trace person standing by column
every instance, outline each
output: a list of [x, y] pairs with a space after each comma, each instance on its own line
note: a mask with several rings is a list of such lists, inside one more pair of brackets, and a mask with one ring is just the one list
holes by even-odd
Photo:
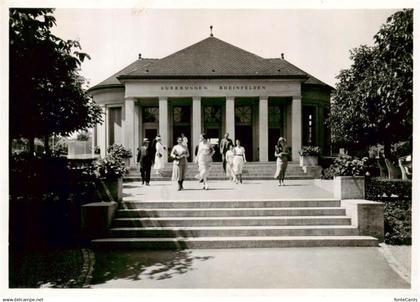
[[200, 137], [200, 142], [198, 148], [197, 156], [195, 160], [196, 163], [198, 163], [200, 182], [202, 180], [204, 184], [203, 189], [208, 190], [208, 176], [211, 166], [212, 161], [212, 157], [214, 153], [214, 150], [211, 144], [209, 143], [208, 138], [206, 134], [202, 134]]
[[173, 169], [172, 180], [178, 182], [178, 191], [183, 190], [183, 182], [185, 178], [187, 166], [187, 159], [190, 155], [187, 147], [183, 144], [183, 140], [182, 137], [178, 137], [177, 140], [177, 145], [176, 145], [172, 148], [171, 157], [174, 159], [173, 164]]
[[144, 137], [142, 146], [139, 149], [137, 156], [137, 162], [139, 163], [140, 167], [140, 171], [142, 179], [142, 185], [146, 184], [148, 187], [150, 184], [150, 173], [152, 164], [151, 149], [149, 143], [149, 139], [145, 138]]
[[284, 180], [287, 167], [288, 163], [288, 149], [286, 139], [282, 137], [280, 137], [275, 147], [275, 154], [274, 154], [277, 159], [276, 162], [277, 168], [275, 173], [274, 178], [279, 180], [279, 186], [284, 185]]
[[156, 153], [155, 151], [154, 166], [155, 171], [156, 169], [156, 174], [160, 175], [160, 170], [164, 168], [165, 163], [164, 154], [164, 150], [167, 148], [162, 144], [160, 136], [158, 136], [155, 138], [156, 142], [155, 147]]
[[226, 173], [227, 169], [226, 168], [227, 159], [226, 158], [226, 153], [230, 148], [231, 144], [233, 147], [233, 143], [232, 141], [229, 137], [229, 133], [226, 132], [223, 139], [221, 140], [220, 145], [220, 152], [222, 156], [222, 163], [224, 172]]
[[236, 145], [234, 149], [233, 150], [234, 155], [233, 160], [233, 169], [235, 176], [236, 180], [235, 180], [237, 185], [239, 180], [241, 184], [242, 182], [242, 175], [244, 164], [246, 163], [245, 148], [241, 146], [240, 140], [236, 140]]

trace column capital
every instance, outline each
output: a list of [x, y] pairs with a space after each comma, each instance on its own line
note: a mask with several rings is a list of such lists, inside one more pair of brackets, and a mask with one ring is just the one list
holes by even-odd
[[128, 101], [135, 101], [138, 99], [134, 97], [126, 97], [123, 99], [127, 102]]
[[159, 101], [168, 101], [168, 97], [166, 96], [160, 96], [158, 97]]
[[300, 95], [293, 95], [292, 98], [293, 100], [298, 99], [302, 99], [302, 96]]

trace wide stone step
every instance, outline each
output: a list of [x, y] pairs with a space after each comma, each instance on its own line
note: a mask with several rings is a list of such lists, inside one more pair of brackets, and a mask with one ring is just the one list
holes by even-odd
[[159, 237], [219, 237], [256, 236], [355, 236], [360, 234], [357, 228], [352, 226], [340, 226], [335, 226], [256, 226], [228, 227], [224, 226], [220, 227], [185, 227], [181, 228], [173, 227], [144, 227], [140, 228], [136, 227], [128, 228], [112, 228], [109, 233], [110, 237], [130, 238], [133, 237], [144, 237], [148, 238]]
[[168, 249], [207, 249], [230, 248], [263, 248], [286, 247], [314, 247], [345, 246], [378, 246], [378, 241], [376, 238], [367, 236], [265, 236], [263, 237], [207, 237], [193, 238], [189, 237], [167, 238], [111, 238], [97, 239], [92, 241], [94, 248], [123, 248], [121, 249], [130, 248], [149, 250]]
[[292, 199], [258, 200], [212, 200], [190, 201], [171, 200], [163, 201], [150, 200], [146, 201], [125, 201], [122, 203], [122, 207], [128, 209], [156, 209], [163, 208], [167, 209], [176, 208], [189, 208], [193, 209], [202, 208], [283, 208], [314, 207], [340, 207], [341, 202], [336, 199]]
[[350, 225], [351, 223], [350, 218], [345, 216], [272, 216], [268, 217], [190, 217], [150, 218], [117, 218], [113, 220], [113, 227], [149, 227], [192, 226], [270, 226], [293, 225]]
[[146, 210], [140, 209], [119, 209], [116, 214], [118, 218], [129, 217], [220, 217], [243, 216], [345, 216], [345, 208], [329, 208], [325, 207], [321, 208], [313, 208], [307, 207], [305, 208], [205, 208], [197, 209], [193, 208], [175, 209], [171, 208], [151, 209]]

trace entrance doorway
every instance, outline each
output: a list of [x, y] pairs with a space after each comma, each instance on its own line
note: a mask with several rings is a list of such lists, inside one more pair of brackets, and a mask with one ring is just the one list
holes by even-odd
[[239, 139], [241, 143], [241, 144], [245, 149], [246, 160], [248, 161], [252, 161], [253, 159], [253, 138], [252, 140], [253, 134], [252, 136], [253, 132], [252, 126], [244, 125], [237, 125], [235, 128], [235, 139]]
[[[187, 106], [181, 105], [183, 106], [173, 106], [173, 122], [172, 141], [174, 145], [177, 143], [177, 137], [180, 137], [182, 133], [187, 137], [188, 141], [188, 147], [190, 154], [188, 161], [192, 160], [191, 151], [192, 153], [191, 143], [192, 145], [191, 128], [191, 106]], [[173, 146], [167, 146], [171, 148]]]
[[220, 151], [220, 140], [222, 136], [222, 106], [216, 102], [218, 100], [213, 100], [213, 102], [202, 107], [203, 117], [204, 123], [204, 130], [211, 142], [215, 143], [214, 147], [215, 153], [213, 156], [213, 161], [218, 162], [222, 161], [222, 157]]
[[284, 106], [281, 104], [274, 104], [268, 106], [268, 157], [269, 161], [275, 161], [276, 159], [274, 155], [274, 147], [277, 143], [280, 137], [284, 136], [284, 117], [283, 119], [284, 113]]
[[246, 161], [252, 161], [253, 159], [253, 114], [252, 105], [240, 105], [235, 107], [235, 139], [239, 139], [242, 145], [245, 149]]

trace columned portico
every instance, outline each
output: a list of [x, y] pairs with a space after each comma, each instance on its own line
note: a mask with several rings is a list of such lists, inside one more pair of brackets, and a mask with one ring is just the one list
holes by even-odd
[[267, 162], [268, 160], [268, 98], [266, 97], [260, 97], [259, 102], [259, 161], [262, 162]]
[[192, 144], [191, 149], [193, 154], [189, 156], [193, 159], [195, 159], [195, 154], [194, 152], [195, 148], [199, 143], [199, 138], [202, 131], [201, 127], [202, 123], [201, 118], [201, 98], [199, 97], [193, 97], [192, 102], [192, 137], [190, 140]]
[[293, 96], [292, 103], [292, 160], [294, 161], [298, 161], [299, 159], [299, 153], [298, 153], [302, 146], [302, 107], [301, 96], [299, 95], [297, 96]]
[[[166, 97], [159, 97], [159, 133], [161, 137], [163, 144], [167, 144], [168, 142], [168, 125], [169, 127], [168, 118], [168, 98]], [[168, 159], [167, 152], [167, 148], [164, 152], [164, 156], [163, 157], [165, 160], [166, 163]]]
[[[138, 146], [145, 137], [152, 139], [160, 132], [163, 144], [168, 147], [163, 158], [168, 161], [167, 153], [175, 143], [175, 138], [182, 133], [188, 138], [192, 160], [195, 156], [194, 152], [202, 132], [206, 132], [218, 151], [217, 143], [228, 132], [232, 140], [240, 139], [246, 151], [247, 161], [274, 161], [274, 145], [280, 136], [285, 137], [291, 150], [291, 160], [299, 161], [299, 151], [303, 145], [320, 146], [325, 156], [330, 148], [328, 129], [324, 127], [323, 123], [329, 109], [331, 87], [292, 65], [283, 58], [275, 58], [265, 59], [251, 54], [216, 38], [211, 37], [163, 59], [151, 59], [141, 58], [123, 70], [90, 89], [94, 101], [102, 106], [106, 115], [104, 124], [95, 127], [96, 144], [101, 150], [101, 156], [105, 156], [107, 147], [113, 144], [122, 144], [135, 154]], [[190, 64], [201, 57], [205, 58], [207, 64]], [[221, 157], [217, 151], [212, 160], [219, 161]], [[247, 66], [241, 62], [250, 62]], [[210, 51], [213, 56], [206, 56]], [[135, 157], [130, 162], [134, 163]]]
[[231, 138], [234, 143], [235, 141], [235, 104], [234, 97], [228, 96], [230, 97], [226, 97], [226, 112], [225, 116], [226, 120], [225, 119], [226, 128], [226, 132], [229, 133], [229, 137]]

